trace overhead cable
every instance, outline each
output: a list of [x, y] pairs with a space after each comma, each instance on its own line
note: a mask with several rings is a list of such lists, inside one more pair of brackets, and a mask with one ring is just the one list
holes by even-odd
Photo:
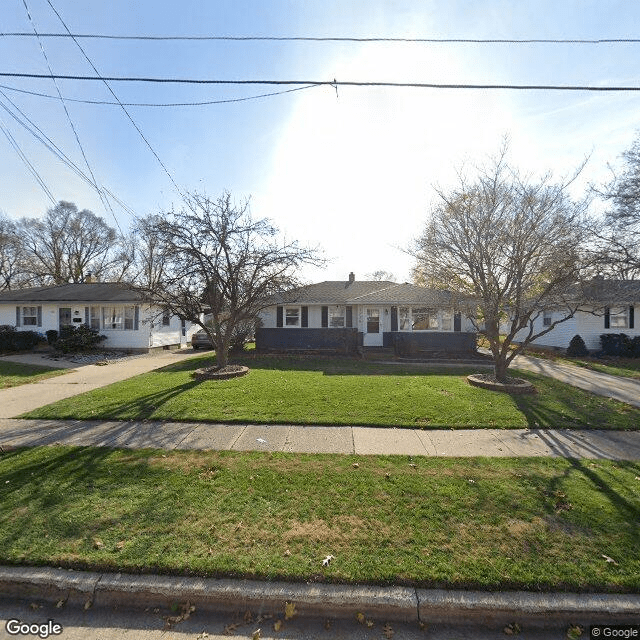
[[[63, 98], [68, 102], [72, 102], [85, 104], [108, 105], [147, 107], [181, 107], [202, 106], [243, 102], [281, 95], [313, 88], [319, 85], [310, 85], [293, 88], [281, 91], [273, 92], [238, 98], [203, 101], [174, 103], [141, 103], [137, 102], [131, 103], [123, 102], [123, 103], [99, 100], [77, 99], [67, 97]], [[0, 88], [6, 90], [50, 99], [59, 100], [58, 96], [27, 90], [0, 84]]]
[[[239, 41], [312, 42], [352, 42], [367, 43], [371, 42], [453, 44], [600, 44], [631, 44], [640, 43], [640, 38], [599, 38], [595, 39], [577, 38], [562, 39], [540, 38], [521, 39], [493, 38], [426, 38], [386, 37], [296, 36], [219, 36], [211, 35], [197, 36], [191, 35], [181, 36], [125, 35], [101, 34], [46, 33], [39, 36], [50, 38], [64, 38], [122, 40], [155, 41]], [[26, 32], [0, 32], [0, 37], [33, 37], [33, 34]]]
[[99, 186], [88, 160], [76, 129], [55, 77], [53, 73], [52, 68], [41, 40], [39, 37], [35, 24], [31, 16], [26, 0], [23, 0], [23, 4], [35, 35], [37, 39], [43, 56], [50, 73], [65, 112], [67, 119], [74, 134], [77, 143], [91, 177], [93, 183], [100, 199], [106, 211], [110, 211], [121, 233], [122, 233], [118, 222], [108, 200], [103, 194]]
[[0, 72], [0, 77], [14, 77], [38, 79], [58, 79], [88, 81], [130, 82], [178, 84], [225, 85], [271, 85], [276, 86], [297, 85], [343, 87], [377, 87], [443, 89], [493, 90], [585, 91], [590, 92], [631, 92], [640, 91], [640, 86], [551, 85], [529, 84], [524, 85], [508, 84], [484, 84], [395, 82], [379, 81], [347, 81], [327, 80], [231, 80], [176, 78], [112, 76], [108, 77], [102, 77], [60, 74], [37, 74], [13, 72]]
[[86, 53], [75, 37], [71, 33], [63, 19], [53, 5], [51, 0], [47, 0], [49, 5], [56, 15], [65, 29], [79, 49], [98, 77], [97, 79], [101, 80], [122, 109], [131, 123], [154, 156], [170, 180], [179, 195], [184, 199], [184, 196], [170, 172], [141, 130], [117, 96], [108, 83], [106, 78], [102, 77], [96, 67]]

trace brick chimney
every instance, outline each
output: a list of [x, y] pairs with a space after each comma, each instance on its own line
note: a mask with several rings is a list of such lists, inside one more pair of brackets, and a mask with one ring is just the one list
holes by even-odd
[[349, 284], [352, 284], [355, 280], [355, 276], [354, 272], [350, 272], [349, 275], [349, 281], [348, 279]]

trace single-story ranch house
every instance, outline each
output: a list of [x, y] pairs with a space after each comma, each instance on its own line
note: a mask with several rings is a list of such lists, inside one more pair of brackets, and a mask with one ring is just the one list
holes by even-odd
[[[640, 335], [635, 318], [640, 308], [640, 281], [636, 280], [627, 281], [596, 279], [584, 286], [580, 294], [585, 302], [573, 317], [558, 324], [550, 331], [532, 343], [540, 346], [566, 349], [574, 336], [579, 335], [583, 338], [587, 349], [596, 351], [601, 349], [600, 335], [625, 333], [631, 337]], [[534, 323], [534, 332], [537, 333], [567, 314], [559, 309], [551, 309], [541, 313]], [[515, 334], [516, 343], [528, 333], [528, 329]]]
[[84, 324], [108, 336], [101, 346], [107, 348], [146, 351], [157, 348], [186, 348], [197, 326], [164, 312], [162, 308], [145, 302], [142, 295], [121, 283], [101, 282], [91, 282], [14, 290], [0, 292], [0, 325], [13, 325], [18, 330], [32, 330], [43, 334], [49, 330], [58, 330], [65, 325], [75, 326]]
[[352, 272], [347, 281], [327, 281], [298, 288], [273, 299], [273, 304], [260, 313], [261, 326], [256, 332], [256, 350], [261, 351], [330, 351], [349, 354], [357, 352], [361, 348], [393, 348], [398, 355], [415, 356], [440, 352], [455, 353], [472, 353], [476, 351], [476, 334], [469, 318], [458, 310], [453, 294], [405, 283], [401, 284], [388, 281], [357, 281]]

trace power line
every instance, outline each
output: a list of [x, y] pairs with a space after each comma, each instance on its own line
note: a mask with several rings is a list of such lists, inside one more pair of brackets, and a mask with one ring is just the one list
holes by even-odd
[[[84, 172], [41, 130], [4, 92], [0, 90], [0, 95], [22, 116], [23, 120], [17, 115], [5, 104], [0, 99], [0, 105], [7, 113], [40, 142], [63, 163], [94, 189], [98, 188]], [[135, 212], [110, 191], [110, 190], [103, 186], [102, 190], [107, 195], [131, 216], [135, 217]]]
[[101, 201], [106, 211], [110, 211], [121, 233], [122, 231], [107, 198], [104, 197], [92, 170], [76, 129], [65, 102], [53, 72], [45, 50], [36, 28], [35, 24], [31, 16], [26, 0], [22, 1], [34, 33], [37, 39], [43, 56], [50, 73], [65, 112], [67, 119], [74, 134], [75, 138], [95, 187]]
[[[122, 103], [99, 100], [77, 99], [67, 97], [63, 98], [68, 102], [72, 102], [85, 104], [108, 105], [118, 105], [144, 107], [181, 107], [202, 106], [243, 102], [281, 95], [313, 88], [319, 85], [308, 85], [280, 91], [267, 93], [239, 98], [179, 103]], [[50, 99], [59, 100], [58, 96], [27, 90], [0, 84], [0, 88], [11, 91]]]
[[57, 202], [52, 193], [36, 169], [24, 153], [15, 139], [2, 120], [0, 118], [0, 128], [9, 142], [29, 171], [33, 176], [50, 200], [55, 205]]
[[178, 194], [184, 199], [184, 196], [173, 177], [157, 153], [127, 110], [110, 86], [105, 78], [102, 77], [93, 63], [77, 40], [71, 33], [63, 19], [53, 5], [51, 0], [47, 0], [49, 5], [56, 15], [67, 32], [79, 49], [98, 77], [104, 84], [122, 109], [131, 123], [139, 134], [160, 165], [171, 181]]
[[[155, 41], [236, 41], [240, 42], [251, 41], [298, 42], [345, 42], [368, 43], [372, 42], [389, 43], [465, 44], [619, 44], [633, 44], [640, 43], [640, 38], [609, 38], [587, 39], [574, 38], [566, 39], [546, 39], [540, 38], [518, 39], [444, 38], [414, 38], [392, 37], [343, 37], [281, 36], [165, 36], [96, 34], [46, 33], [39, 37], [54, 38], [95, 39], [120, 40]], [[0, 37], [33, 37], [33, 34], [26, 32], [1, 32]]]
[[103, 77], [55, 74], [36, 74], [13, 72], [0, 72], [0, 77], [14, 77], [38, 79], [57, 79], [87, 81], [133, 82], [175, 84], [230, 85], [269, 85], [276, 86], [297, 85], [343, 87], [378, 87], [401, 88], [452, 89], [491, 90], [526, 90], [559, 91], [614, 92], [633, 92], [640, 91], [640, 86], [600, 86], [578, 85], [535, 85], [436, 83], [389, 82], [381, 81], [347, 81], [327, 80], [230, 80], [174, 78], [140, 77], [129, 77], [121, 76]]

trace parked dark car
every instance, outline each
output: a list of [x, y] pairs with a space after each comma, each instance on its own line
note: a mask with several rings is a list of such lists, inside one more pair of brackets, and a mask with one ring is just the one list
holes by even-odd
[[192, 348], [195, 350], [202, 348], [203, 349], [213, 349], [214, 345], [212, 344], [211, 340], [207, 334], [204, 330], [201, 330], [192, 335], [191, 342]]

